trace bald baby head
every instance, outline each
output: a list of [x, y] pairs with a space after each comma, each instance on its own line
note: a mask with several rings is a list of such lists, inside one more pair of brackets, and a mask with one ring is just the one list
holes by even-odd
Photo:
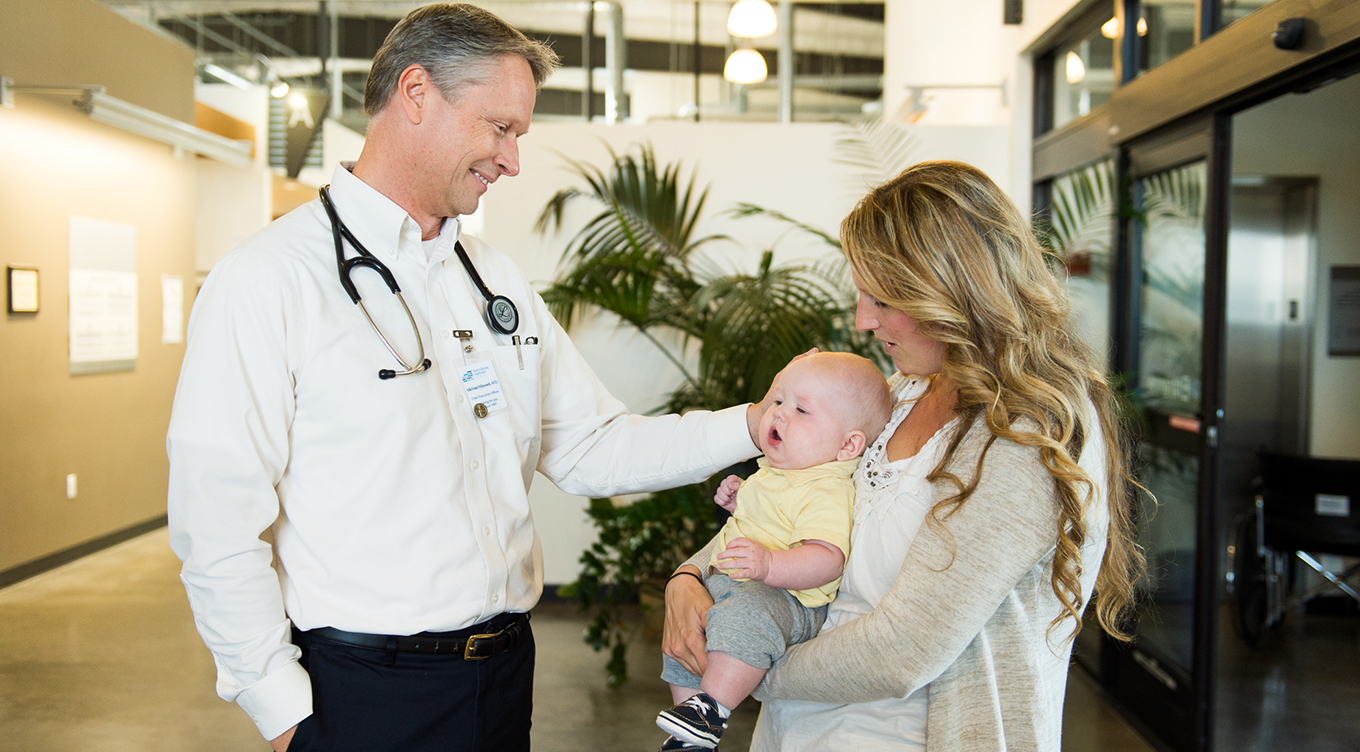
[[832, 461], [846, 461], [859, 456], [867, 445], [881, 433], [891, 414], [891, 399], [885, 379], [871, 361], [857, 355], [831, 352], [802, 357], [792, 362], [779, 373], [771, 389], [771, 404], [762, 417], [758, 442], [770, 465], [782, 469], [801, 469]]

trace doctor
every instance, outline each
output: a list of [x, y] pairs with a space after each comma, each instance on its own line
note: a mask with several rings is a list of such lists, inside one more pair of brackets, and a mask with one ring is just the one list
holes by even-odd
[[[217, 263], [196, 302], [168, 437], [170, 534], [199, 631], [216, 660], [218, 695], [243, 707], [275, 750], [528, 750], [534, 648], [527, 613], [542, 593], [541, 555], [526, 496], [535, 469], [570, 493], [601, 496], [688, 484], [757, 453], [752, 438], [758, 407], [652, 418], [634, 416], [606, 391], [510, 259], [460, 231], [459, 216], [472, 213], [493, 182], [519, 173], [517, 141], [529, 128], [537, 88], [556, 66], [556, 54], [476, 6], [438, 4], [417, 9], [397, 25], [375, 57], [365, 96], [371, 122], [362, 155], [352, 169], [337, 168], [328, 190], [330, 208], [317, 200], [283, 217]], [[348, 269], [362, 310], [340, 283], [336, 243], [347, 260], [368, 252], [373, 260]], [[384, 283], [378, 267], [389, 269], [401, 298]]]

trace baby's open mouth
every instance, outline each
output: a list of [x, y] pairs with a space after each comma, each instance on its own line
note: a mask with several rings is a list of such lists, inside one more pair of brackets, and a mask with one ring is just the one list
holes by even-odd
[[777, 443], [781, 441], [780, 435], [777, 429], [771, 428], [768, 436], [771, 443]]

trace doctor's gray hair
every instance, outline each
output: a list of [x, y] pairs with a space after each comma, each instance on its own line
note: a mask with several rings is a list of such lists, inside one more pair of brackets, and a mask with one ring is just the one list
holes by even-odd
[[371, 117], [383, 111], [393, 96], [402, 73], [412, 65], [419, 65], [425, 69], [445, 99], [453, 101], [463, 86], [471, 83], [484, 84], [489, 82], [490, 62], [503, 55], [518, 55], [529, 63], [536, 85], [541, 85], [559, 64], [558, 55], [547, 45], [527, 37], [494, 14], [473, 5], [462, 3], [436, 3], [416, 9], [403, 18], [391, 31], [375, 55], [365, 89], [364, 110]]

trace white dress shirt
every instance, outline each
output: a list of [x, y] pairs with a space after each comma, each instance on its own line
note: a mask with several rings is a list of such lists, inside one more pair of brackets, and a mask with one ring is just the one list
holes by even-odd
[[[431, 370], [381, 381], [379, 369], [401, 369], [339, 284], [330, 221], [317, 200], [280, 219], [219, 261], [196, 300], [166, 445], [170, 459], [169, 513], [172, 548], [185, 563], [181, 575], [200, 631], [218, 666], [218, 695], [244, 708], [267, 739], [279, 735], [311, 713], [311, 683], [290, 640], [289, 622], [304, 630], [327, 626], [360, 633], [400, 634], [461, 629], [503, 612], [528, 611], [542, 591], [541, 552], [526, 496], [535, 468], [568, 493], [598, 496], [660, 489], [693, 482], [757, 453], [746, 427], [744, 408], [652, 418], [635, 416], [607, 392], [512, 261], [471, 237], [460, 240], [491, 292], [509, 297], [518, 307], [520, 348], [485, 324], [485, 301], [454, 252], [460, 225], [450, 218], [427, 259], [418, 225], [405, 211], [343, 168], [337, 168], [330, 191], [340, 217], [362, 244], [391, 269], [414, 316]], [[414, 364], [419, 347], [400, 303], [372, 270], [355, 268], [352, 277], [370, 314], [397, 351]], [[461, 383], [466, 367], [490, 361], [508, 405], [479, 419]], [[471, 339], [457, 339], [454, 330], [470, 330]], [[272, 528], [273, 546], [260, 538]]]

